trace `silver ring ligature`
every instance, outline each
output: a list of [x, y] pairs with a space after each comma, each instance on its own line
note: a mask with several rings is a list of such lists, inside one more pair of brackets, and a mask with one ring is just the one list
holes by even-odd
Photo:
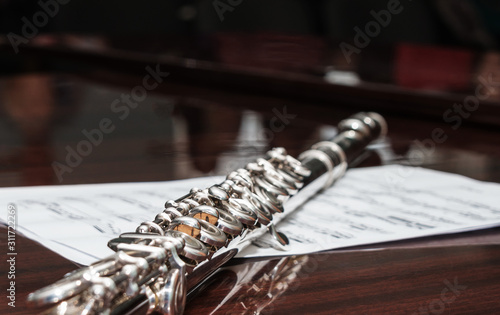
[[285, 235], [277, 231], [275, 225], [298, 206], [320, 190], [330, 186], [345, 173], [349, 163], [359, 156], [369, 143], [386, 134], [388, 128], [385, 121], [378, 113], [357, 113], [340, 122], [337, 135], [330, 141], [319, 142], [303, 153], [296, 159], [286, 153], [284, 148], [275, 148], [267, 152], [266, 158], [260, 158], [242, 168], [230, 173], [224, 182], [205, 189], [193, 188], [186, 196], [165, 202], [165, 209], [151, 221], [141, 223], [135, 232], [123, 234], [109, 242], [107, 246], [116, 251], [114, 255], [68, 274], [62, 279], [29, 295], [28, 302], [32, 307], [56, 304], [43, 314], [130, 314], [132, 309], [145, 315], [155, 312], [166, 314], [182, 314], [185, 306], [188, 287], [187, 277], [201, 268], [216, 269], [221, 265], [213, 263], [225, 255], [230, 258], [257, 238], [269, 231], [279, 249], [286, 249], [288, 241]]

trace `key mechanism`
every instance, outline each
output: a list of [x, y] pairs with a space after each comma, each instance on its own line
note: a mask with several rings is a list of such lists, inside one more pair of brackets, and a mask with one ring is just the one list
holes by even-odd
[[148, 313], [157, 312], [164, 314], [180, 314], [184, 311], [187, 292], [187, 274], [193, 274], [202, 269], [208, 275], [252, 241], [269, 231], [277, 249], [287, 250], [289, 241], [286, 235], [277, 231], [275, 224], [296, 208], [286, 209], [291, 196], [295, 207], [322, 189], [328, 187], [344, 174], [348, 165], [372, 141], [386, 132], [387, 127], [380, 115], [372, 113], [361, 113], [339, 123], [339, 134], [331, 141], [319, 142], [296, 159], [289, 155], [284, 148], [275, 148], [267, 152], [266, 156], [230, 173], [223, 182], [205, 189], [192, 188], [187, 195], [175, 200], [166, 201], [164, 210], [156, 215], [154, 220], [141, 223], [133, 233], [125, 233], [109, 242], [108, 246], [117, 253], [92, 265], [70, 273], [54, 284], [30, 294], [28, 298], [29, 304], [36, 306], [56, 304], [47, 314], [118, 314], [138, 300], [149, 303]]

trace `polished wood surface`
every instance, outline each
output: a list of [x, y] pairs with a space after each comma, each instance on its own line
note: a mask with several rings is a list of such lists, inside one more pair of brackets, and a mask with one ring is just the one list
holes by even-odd
[[[262, 314], [423, 314], [445, 313], [450, 314], [496, 314], [499, 310], [500, 271], [497, 266], [500, 262], [500, 247], [496, 245], [486, 246], [469, 246], [363, 251], [338, 251], [327, 253], [272, 260], [266, 260], [264, 264], [253, 262], [243, 262], [239, 265], [226, 268], [213, 277], [201, 293], [190, 301], [185, 314], [254, 314], [258, 312]], [[253, 277], [245, 277], [250, 272], [255, 273]]]
[[[113, 102], [143, 84], [147, 66], [155, 67], [160, 58], [147, 62], [147, 57], [113, 56], [114, 50], [99, 53], [82, 51], [55, 50], [51, 47], [42, 52], [34, 48], [21, 57], [41, 63], [52, 61], [53, 56], [64, 57], [64, 61], [87, 66], [83, 69], [48, 67], [0, 77], [1, 93], [0, 139], [1, 143], [0, 186], [57, 185], [84, 183], [169, 180], [219, 174], [223, 174], [263, 154], [269, 146], [283, 146], [296, 155], [327, 134], [330, 126], [359, 109], [378, 110], [387, 117], [393, 154], [387, 163], [400, 162], [464, 175], [481, 180], [500, 182], [500, 138], [496, 122], [500, 115], [499, 104], [489, 100], [458, 128], [442, 120], [442, 113], [465, 94], [453, 94], [448, 98], [386, 86], [387, 91], [367, 92], [366, 88], [330, 86], [300, 75], [292, 77], [286, 72], [249, 74], [233, 68], [229, 76], [226, 68], [207, 69], [188, 63], [160, 62], [161, 71], [171, 72], [144, 100], [125, 109], [112, 106]], [[252, 314], [257, 310], [264, 314], [332, 313], [345, 314], [494, 314], [500, 312], [500, 233], [498, 229], [372, 245], [286, 259], [237, 260], [208, 281], [202, 290], [191, 295], [186, 314]], [[74, 264], [18, 234], [16, 241], [16, 308], [9, 307], [4, 294], [0, 308], [0, 314], [31, 314], [24, 302], [29, 292], [53, 282], [75, 268]], [[67, 172], [55, 171], [53, 162], [65, 163], [68, 147], [76, 150], [79, 142], [86, 139], [85, 132], [98, 128], [103, 119], [111, 120], [114, 127], [92, 151]], [[421, 142], [431, 139], [434, 128], [441, 128], [447, 136], [446, 141], [434, 144], [422, 160], [408, 160]], [[380, 158], [373, 156], [360, 166], [381, 164]], [[6, 259], [2, 259], [2, 287], [6, 287]], [[6, 248], [6, 228], [0, 229], [1, 248]], [[334, 97], [337, 93], [349, 101], [344, 102]], [[250, 283], [242, 278], [253, 272]], [[371, 96], [378, 100], [372, 104], [368, 103]], [[386, 102], [392, 106], [377, 106]], [[189, 82], [198, 75], [200, 79]], [[264, 76], [266, 81], [258, 82]]]

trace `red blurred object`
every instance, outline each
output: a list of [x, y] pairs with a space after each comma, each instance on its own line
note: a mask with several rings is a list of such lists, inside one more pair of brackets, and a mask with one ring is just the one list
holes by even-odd
[[474, 54], [470, 51], [426, 46], [422, 46], [411, 44], [402, 44], [397, 46], [396, 50], [394, 75], [396, 83], [400, 86], [409, 88], [439, 90], [463, 91], [470, 88]]

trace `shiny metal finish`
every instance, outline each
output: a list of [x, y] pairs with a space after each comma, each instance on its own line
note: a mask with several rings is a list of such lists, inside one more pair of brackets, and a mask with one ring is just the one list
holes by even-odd
[[243, 200], [235, 198], [230, 198], [228, 202], [222, 204], [224, 210], [228, 211], [231, 214], [236, 218], [242, 223], [247, 225], [252, 226], [256, 224], [258, 219], [257, 214], [247, 207], [240, 206], [245, 202]]
[[275, 225], [271, 223], [268, 227], [268, 229], [271, 235], [276, 242], [275, 244], [282, 250], [284, 251], [288, 250], [289, 241], [285, 234], [282, 233], [277, 231]]
[[139, 233], [156, 233], [162, 235], [164, 235], [164, 232], [162, 227], [158, 224], [154, 222], [150, 221], [146, 222], [144, 222], [138, 227], [136, 231]]
[[291, 181], [289, 177], [290, 176], [286, 177], [281, 175], [272, 164], [267, 161], [263, 159], [258, 159], [256, 162], [264, 168], [264, 172], [263, 176], [268, 182], [277, 187], [281, 187], [287, 190], [288, 194], [291, 195], [295, 194], [298, 190], [293, 179]]
[[257, 215], [259, 223], [264, 224], [262, 225], [267, 225], [273, 220], [272, 211], [264, 202], [262, 202], [260, 197], [254, 193], [247, 191], [246, 193], [242, 195], [243, 199], [247, 200], [248, 202], [252, 207], [252, 208]]
[[239, 204], [240, 207], [246, 211], [255, 213], [258, 222], [265, 225], [269, 224], [272, 219], [272, 216], [270, 212], [266, 209], [255, 202], [250, 195], [245, 194], [244, 196], [243, 194], [241, 199], [235, 199], [234, 201]]
[[379, 123], [378, 120], [373, 119], [375, 118], [370, 117], [370, 113], [358, 113], [352, 116], [351, 117], [351, 118], [360, 120], [372, 130], [373, 130], [379, 127]]
[[323, 189], [330, 187], [333, 183], [335, 179], [333, 169], [334, 171], [334, 166], [333, 162], [328, 155], [324, 152], [319, 150], [316, 150], [312, 149], [314, 150], [309, 150], [304, 152], [299, 155], [299, 160], [304, 161], [311, 159], [315, 159], [321, 161], [325, 166], [327, 170], [327, 175], [326, 180], [323, 186]]
[[185, 277], [185, 275], [181, 273], [181, 271], [177, 269], [171, 269], [166, 276], [166, 281], [161, 284], [161, 291], [157, 293], [161, 298], [159, 308], [165, 314], [182, 314], [184, 311], [187, 292], [187, 287]]
[[252, 174], [248, 171], [250, 170], [240, 168], [236, 171], [239, 176], [244, 179], [244, 180], [247, 184], [247, 188], [251, 189], [253, 187], [253, 183], [251, 175]]
[[163, 212], [167, 214], [172, 218], [178, 217], [182, 216], [182, 213], [178, 211], [175, 207], [167, 207]]
[[219, 210], [219, 219], [216, 226], [224, 232], [230, 235], [236, 236], [237, 235], [241, 234], [243, 227], [242, 223], [238, 220], [232, 215], [223, 210]]
[[353, 130], [349, 130], [342, 133], [345, 137], [353, 140], [354, 141], [362, 141], [363, 139], [363, 134], [359, 132]]
[[243, 187], [246, 187], [252, 190], [253, 184], [250, 174], [247, 170], [239, 170], [235, 172], [231, 172], [227, 178], [230, 182], [229, 181], [229, 185], [233, 186], [231, 183], [239, 185]]
[[218, 247], [224, 247], [227, 243], [227, 238], [225, 234], [219, 229], [215, 226], [206, 221], [199, 220], [201, 226], [200, 237], [200, 241], [204, 242], [204, 243]]
[[303, 166], [302, 163], [292, 157], [287, 155], [285, 159], [285, 165], [291, 168], [294, 173], [303, 177], [307, 177], [311, 175], [311, 171]]
[[267, 156], [270, 162], [278, 163], [278, 167], [288, 169], [292, 172], [291, 173], [298, 177], [306, 177], [310, 175], [311, 171], [304, 167], [301, 162], [289, 155], [287, 155], [285, 148], [274, 148], [267, 152]]
[[216, 224], [218, 220], [219, 216], [219, 213], [217, 209], [211, 206], [203, 205], [191, 209], [189, 212], [189, 215], [200, 220], [203, 220], [208, 222], [212, 224]]
[[276, 172], [288, 182], [293, 184], [294, 186], [297, 190], [303, 187], [303, 179], [305, 179], [301, 176], [299, 176], [289, 170], [285, 169], [276, 169]]
[[135, 240], [135, 244], [145, 240], [150, 240], [154, 242], [158, 246], [162, 245], [165, 242], [171, 243], [177, 250], [181, 250], [185, 246], [185, 242], [183, 238], [175, 237], [170, 235], [162, 236], [155, 234], [132, 233], [124, 233], [120, 235], [120, 238], [131, 239]]
[[206, 259], [209, 255], [209, 251], [205, 245], [200, 241], [191, 236], [181, 232], [173, 230], [170, 230], [165, 233], [170, 236], [183, 239], [185, 245], [181, 251], [179, 251], [179, 255], [183, 256], [190, 259], [197, 261], [202, 261]]
[[275, 212], [281, 213], [284, 211], [282, 203], [278, 200], [270, 195], [271, 194], [264, 189], [260, 187], [256, 187], [255, 190], [257, 196], [262, 205], [266, 206], [267, 208], [271, 210], [271, 213], [277, 213]]
[[78, 281], [74, 281], [73, 279], [68, 279], [64, 278], [53, 284], [35, 292], [30, 294], [27, 299], [28, 305], [37, 306], [43, 306], [49, 304], [57, 303], [65, 300], [80, 293], [89, 288], [92, 284], [92, 277], [83, 277], [82, 275], [82, 279]]
[[[277, 231], [275, 225], [285, 214], [285, 202], [300, 190], [308, 191], [301, 195], [310, 196], [318, 191], [317, 185], [307, 185], [318, 177], [326, 178], [323, 187], [327, 187], [344, 174], [347, 167], [347, 156], [338, 144], [326, 141], [317, 144], [296, 159], [292, 157], [282, 148], [274, 148], [267, 152], [265, 159], [259, 159], [229, 174], [224, 182], [205, 189], [192, 188], [186, 196], [165, 202], [165, 210], [157, 215], [154, 221], [143, 222], [134, 233], [125, 233], [108, 243], [116, 254], [93, 265], [70, 274], [54, 284], [29, 295], [29, 302], [35, 305], [61, 303], [54, 308], [61, 314], [62, 303], [71, 303], [71, 312], [81, 314], [108, 314], [114, 309], [119, 307], [123, 297], [135, 298], [141, 292], [150, 303], [148, 312], [159, 312], [163, 314], [181, 314], [185, 308], [187, 265], [195, 270], [201, 264], [210, 264], [210, 258], [222, 253], [222, 247], [228, 246], [228, 251], [235, 251], [267, 231], [272, 235], [276, 247], [286, 251], [289, 241], [285, 235]], [[364, 144], [376, 138], [387, 129], [385, 122], [377, 113], [357, 115], [341, 122], [339, 127], [344, 137]], [[322, 152], [322, 148], [330, 150], [329, 154]], [[232, 240], [238, 240], [233, 247]], [[314, 159], [321, 163], [311, 163]]]
[[285, 187], [281, 186], [278, 187], [271, 183], [265, 178], [263, 178], [257, 177], [255, 180], [256, 184], [263, 189], [266, 190], [273, 195], [275, 199], [279, 202], [285, 202], [289, 197], [288, 191], [287, 191]]
[[169, 227], [173, 229], [187, 234], [191, 236], [196, 238], [200, 233], [201, 227], [200, 222], [194, 218], [186, 216], [182, 216], [182, 217], [175, 218], [172, 222]]
[[167, 225], [172, 222], [172, 217], [168, 214], [164, 212], [161, 212], [157, 214], [155, 218], [155, 222], [157, 220], [161, 222], [160, 224], [163, 225]]
[[328, 149], [335, 153], [336, 157], [339, 159], [340, 163], [334, 164], [334, 180], [339, 178], [343, 176], [345, 173], [347, 169], [347, 159], [345, 154], [341, 147], [337, 144], [333, 142], [329, 141], [323, 141], [318, 143], [317, 143], [310, 148], [315, 149], [319, 149], [323, 147]]
[[379, 114], [375, 112], [367, 112], [369, 113], [365, 113], [365, 114], [376, 122], [380, 127], [380, 133], [379, 138], [382, 138], [386, 136], [388, 131], [388, 128], [386, 120]]
[[338, 126], [339, 132], [341, 132], [349, 130], [353, 130], [361, 133], [364, 137], [368, 137], [370, 134], [370, 130], [362, 120], [350, 118], [341, 121]]
[[186, 300], [187, 292], [186, 265], [177, 254], [177, 250], [167, 246], [167, 250], [171, 253], [169, 260], [170, 269], [165, 269], [166, 275], [161, 277], [155, 287], [160, 287], [156, 294], [158, 298], [158, 304], [155, 310], [160, 311], [164, 314], [182, 314], [184, 310]]
[[225, 191], [221, 188], [217, 186], [212, 186], [208, 189], [208, 193], [210, 197], [216, 200], [223, 201], [227, 201], [229, 198], [229, 196], [226, 191]]
[[148, 303], [148, 309], [146, 315], [149, 315], [154, 313], [156, 308], [157, 308], [157, 296], [149, 286], [144, 286], [142, 289], [141, 293], [145, 295]]
[[190, 203], [190, 205], [196, 207], [200, 205], [200, 204], [205, 205], [213, 206], [215, 204], [214, 203], [210, 197], [208, 191], [204, 191], [197, 189], [192, 189], [191, 192], [192, 196], [191, 198], [194, 202], [195, 203]]
[[231, 189], [234, 195], [235, 194], [241, 199], [244, 204], [240, 204], [241, 207], [246, 207], [247, 210], [256, 214], [259, 222], [262, 224], [267, 225], [272, 219], [272, 209], [262, 202], [261, 198], [245, 186], [240, 186], [236, 185], [231, 181]]

